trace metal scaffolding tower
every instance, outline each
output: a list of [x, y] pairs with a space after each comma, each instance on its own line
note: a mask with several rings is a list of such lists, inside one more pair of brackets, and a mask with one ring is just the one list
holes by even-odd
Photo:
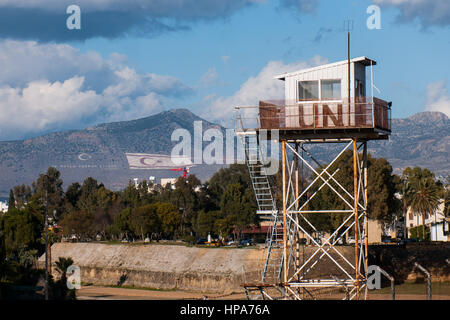
[[[368, 132], [350, 131], [336, 133], [329, 130], [324, 134], [310, 134], [289, 130], [280, 130], [278, 141], [281, 146], [282, 204], [277, 208], [268, 179], [264, 172], [264, 161], [260, 146], [261, 130], [256, 129], [248, 130], [243, 127], [238, 107], [238, 118], [236, 132], [244, 145], [246, 162], [248, 166], [258, 204], [258, 213], [266, 216], [269, 211], [272, 223], [271, 233], [268, 237], [266, 259], [260, 282], [246, 283], [242, 285], [249, 298], [264, 299], [368, 299], [368, 289], [366, 285], [368, 269], [368, 230], [367, 141], [374, 139], [386, 139], [391, 130], [376, 130]], [[311, 201], [324, 191], [334, 194], [341, 202], [335, 207], [317, 209], [311, 208]], [[315, 146], [326, 143], [334, 145], [336, 151], [328, 165], [318, 162], [318, 156], [314, 155]], [[317, 217], [326, 214], [333, 215], [338, 224], [328, 235], [320, 237], [322, 233], [315, 222]], [[344, 158], [351, 156], [353, 184], [349, 186], [338, 180], [339, 164], [345, 163]], [[352, 246], [340, 246], [348, 240], [350, 232], [353, 236]], [[303, 178], [304, 168], [311, 174], [307, 184]], [[268, 276], [269, 270], [274, 271], [275, 276]], [[282, 238], [278, 237], [281, 230]]]

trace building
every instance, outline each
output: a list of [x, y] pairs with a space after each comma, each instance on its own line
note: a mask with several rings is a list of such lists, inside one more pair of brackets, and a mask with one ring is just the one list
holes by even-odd
[[430, 241], [450, 241], [450, 219], [445, 217], [444, 212], [444, 200], [442, 199], [437, 211], [433, 214], [425, 216], [425, 222], [423, 218], [420, 214], [416, 214], [409, 206], [407, 213], [406, 222], [406, 226], [408, 230], [408, 237], [411, 237], [410, 227], [411, 228], [418, 226], [422, 226], [424, 224], [430, 228]]
[[7, 212], [8, 210], [8, 203], [5, 201], [6, 202], [0, 201], [0, 212]]
[[343, 61], [283, 74], [274, 77], [285, 82], [285, 99], [281, 101], [259, 101], [260, 129], [284, 129], [289, 130], [291, 134], [302, 134], [302, 137], [307, 137], [308, 130], [311, 135], [317, 138], [320, 129], [324, 133], [330, 129], [334, 129], [333, 134], [335, 136], [345, 132], [353, 137], [356, 129], [361, 132], [360, 136], [371, 139], [386, 139], [390, 131], [390, 103], [373, 97], [373, 91], [370, 96], [366, 96], [366, 67], [376, 65], [376, 61], [363, 57], [350, 60], [350, 88], [348, 84], [348, 61]]
[[[278, 294], [266, 289], [267, 283], [276, 287], [285, 287], [284, 298], [300, 299], [294, 291], [302, 289], [319, 294], [321, 288], [329, 287], [340, 288], [344, 285], [352, 290], [350, 299], [359, 299], [365, 289], [364, 283], [368, 278], [367, 270], [359, 267], [366, 258], [368, 233], [371, 228], [374, 243], [380, 242], [383, 229], [380, 224], [365, 221], [368, 217], [368, 142], [372, 140], [388, 140], [391, 132], [391, 103], [377, 98], [373, 97], [373, 81], [367, 81], [366, 69], [370, 67], [370, 75], [376, 62], [366, 57], [360, 57], [274, 76], [276, 80], [285, 81], [285, 92], [283, 100], [261, 100], [258, 106], [236, 106], [236, 134], [244, 145], [245, 157], [258, 206], [257, 213], [262, 218], [272, 220], [274, 225], [282, 225], [282, 246], [275, 239], [280, 233], [271, 233], [261, 282], [264, 286], [254, 283], [244, 284], [245, 290], [258, 290], [270, 297], [270, 293]], [[268, 140], [280, 144], [282, 178], [278, 187], [282, 192], [282, 206], [276, 203], [272, 187], [267, 176], [269, 169], [278, 168], [279, 159], [266, 170], [265, 151]], [[353, 185], [344, 187], [335, 174], [340, 168], [331, 166], [349, 154], [345, 151], [351, 151], [353, 162]], [[328, 234], [322, 233], [315, 217], [326, 213], [339, 213], [343, 222]], [[309, 204], [311, 199], [320, 192], [334, 192], [345, 205], [330, 203], [322, 209], [312, 208]], [[314, 145], [324, 143], [336, 145], [336, 150], [330, 151], [328, 165], [316, 170], [320, 164]], [[343, 260], [338, 248], [323, 249], [324, 245], [332, 247], [346, 242], [355, 246], [355, 261]], [[303, 260], [292, 248], [300, 243], [300, 231], [309, 242], [311, 257]], [[315, 178], [304, 185], [299, 183], [304, 175], [304, 167], [314, 173]], [[338, 268], [326, 274], [322, 272], [330, 260]], [[366, 92], [369, 83], [370, 93]], [[326, 255], [329, 260], [323, 260]]]
[[161, 178], [161, 185], [162, 187], [166, 187], [168, 183], [170, 185], [172, 189], [175, 189], [175, 185], [177, 178]]

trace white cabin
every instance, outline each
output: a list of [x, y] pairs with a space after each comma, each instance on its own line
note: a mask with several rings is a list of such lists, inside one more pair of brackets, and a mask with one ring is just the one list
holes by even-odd
[[371, 96], [367, 97], [366, 91], [366, 68], [376, 65], [376, 61], [365, 57], [350, 59], [350, 91], [348, 86], [349, 72], [348, 61], [342, 61], [279, 75], [274, 78], [285, 82], [285, 96], [283, 101], [259, 101], [259, 119], [260, 129], [275, 129], [284, 130], [286, 134], [298, 134], [305, 135], [312, 134], [316, 137], [326, 134], [328, 136], [343, 137], [342, 133], [349, 135], [355, 133], [362, 138], [373, 139], [386, 139], [390, 132], [390, 103]]
[[[285, 99], [288, 105], [294, 101], [301, 102], [311, 101], [312, 102], [319, 101], [323, 102], [328, 101], [332, 102], [339, 101], [345, 102], [348, 98], [348, 60], [333, 63], [283, 74], [274, 78], [285, 81]], [[377, 62], [366, 57], [358, 57], [350, 60], [350, 97], [353, 99], [366, 96], [366, 67], [375, 66]]]

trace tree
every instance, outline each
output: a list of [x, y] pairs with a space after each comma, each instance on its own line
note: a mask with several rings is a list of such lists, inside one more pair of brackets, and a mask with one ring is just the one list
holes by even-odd
[[113, 224], [109, 226], [108, 231], [108, 233], [115, 235], [120, 237], [124, 235], [128, 239], [131, 234], [132, 233], [130, 224], [132, 209], [130, 208], [125, 208], [118, 214], [114, 217]]
[[221, 197], [227, 189], [229, 185], [239, 183], [244, 189], [249, 191], [252, 196], [248, 198], [256, 207], [256, 200], [253, 194], [252, 184], [250, 178], [248, 167], [244, 164], [232, 164], [227, 168], [222, 168], [211, 177], [208, 183], [208, 187], [206, 191], [209, 196], [210, 201], [209, 206], [211, 207], [205, 208], [207, 211], [214, 210], [220, 210], [220, 205]]
[[59, 257], [58, 261], [55, 262], [56, 270], [61, 276], [60, 280], [55, 283], [54, 288], [54, 292], [53, 296], [58, 299], [58, 298], [65, 299], [75, 299], [75, 290], [68, 290], [67, 285], [67, 270], [73, 263], [72, 258]]
[[81, 185], [77, 182], [73, 183], [66, 189], [65, 195], [65, 199], [66, 203], [70, 204], [71, 207], [75, 208], [77, 205], [77, 203], [81, 195]]
[[258, 225], [258, 218], [256, 214], [256, 208], [245, 194], [245, 190], [241, 184], [237, 183], [228, 186], [221, 198], [220, 204], [222, 216], [228, 220], [225, 221], [233, 224], [239, 238], [240, 238], [243, 230], [252, 225]]
[[13, 189], [16, 206], [16, 207], [21, 208], [22, 208], [30, 201], [32, 194], [31, 189], [30, 187], [23, 184], [21, 185], [15, 186]]
[[197, 216], [196, 223], [196, 229], [199, 236], [204, 237], [208, 235], [209, 234], [213, 234], [217, 233], [218, 235], [218, 232], [216, 224], [215, 224], [217, 220], [221, 219], [222, 215], [220, 210], [218, 210], [206, 212], [202, 209]]
[[409, 236], [408, 235], [408, 227], [406, 222], [407, 220], [408, 208], [410, 207], [411, 203], [412, 193], [412, 189], [410, 183], [407, 178], [403, 175], [402, 176], [399, 180], [399, 182], [397, 188], [399, 191], [401, 197], [404, 226], [405, 226], [405, 237]]
[[8, 211], [9, 211], [16, 208], [16, 204], [14, 194], [12, 188], [10, 191], [8, 203]]
[[160, 202], [167, 202], [172, 204], [181, 211], [180, 232], [181, 236], [186, 236], [196, 231], [194, 229], [196, 216], [200, 209], [199, 202], [199, 193], [197, 191], [201, 184], [199, 179], [194, 176], [196, 175], [191, 175], [186, 179], [179, 177], [175, 183], [175, 189], [168, 188], [164, 188], [156, 199]]
[[36, 202], [43, 206], [47, 206], [50, 215], [56, 214], [52, 217], [57, 220], [62, 211], [63, 205], [63, 195], [64, 195], [62, 187], [63, 182], [61, 178], [60, 173], [57, 169], [53, 167], [49, 167], [45, 174], [41, 174], [37, 180], [32, 184], [34, 192], [32, 198]]
[[63, 234], [66, 236], [75, 236], [78, 240], [82, 240], [95, 237], [95, 232], [93, 229], [93, 224], [94, 218], [93, 214], [83, 210], [76, 210], [78, 211], [73, 211], [65, 215], [63, 219], [60, 222], [63, 229]]
[[94, 214], [98, 206], [97, 199], [97, 192], [100, 187], [103, 186], [98, 184], [97, 180], [91, 177], [87, 177], [89, 178], [85, 179], [80, 189], [80, 195], [76, 205], [77, 208], [86, 212], [90, 214]]
[[421, 215], [423, 224], [423, 230], [422, 234], [425, 234], [425, 219], [430, 215], [434, 213], [438, 209], [440, 201], [439, 194], [439, 190], [435, 182], [431, 179], [423, 178], [417, 181], [414, 181], [411, 200], [411, 207], [413, 211], [417, 214], [417, 225], [419, 225], [419, 215]]
[[0, 225], [4, 235], [5, 247], [7, 254], [17, 254], [21, 248], [34, 249], [40, 248], [40, 240], [42, 232], [42, 225], [40, 220], [32, 211], [29, 207], [27, 207], [21, 210], [14, 208], [3, 215], [0, 221]]
[[67, 280], [67, 270], [72, 264], [73, 266], [73, 262], [72, 258], [59, 257], [59, 258], [55, 263], [55, 268], [58, 273], [60, 273], [61, 277], [61, 281], [62, 279], [65, 284]]
[[130, 180], [128, 186], [121, 193], [123, 203], [125, 207], [133, 207], [131, 208], [138, 207], [140, 204], [140, 197], [139, 190], [137, 190], [134, 183]]
[[137, 236], [141, 236], [142, 240], [145, 241], [145, 236], [149, 233], [158, 233], [160, 230], [160, 223], [159, 218], [157, 214], [157, 206], [151, 204], [140, 207], [132, 209], [130, 219], [130, 227], [132, 232]]
[[181, 215], [178, 209], [173, 205], [169, 203], [158, 202], [153, 205], [156, 207], [157, 216], [161, 225], [161, 231], [167, 235], [165, 236], [173, 236], [178, 228], [180, 224], [181, 220]]

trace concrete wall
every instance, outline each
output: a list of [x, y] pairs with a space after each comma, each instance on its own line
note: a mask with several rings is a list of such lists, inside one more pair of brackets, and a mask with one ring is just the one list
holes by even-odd
[[[124, 244], [110, 245], [98, 243], [57, 243], [52, 246], [52, 262], [56, 261], [60, 257], [71, 257], [76, 265], [81, 268], [81, 282], [99, 285], [118, 285], [165, 289], [176, 289], [196, 291], [208, 293], [227, 293], [242, 291], [240, 284], [244, 282], [255, 282], [260, 280], [264, 264], [266, 252], [263, 248], [254, 249], [244, 248], [201, 248], [176, 245], [140, 244]], [[406, 280], [412, 280], [422, 276], [413, 270], [415, 260], [431, 272], [433, 281], [450, 281], [450, 267], [445, 263], [445, 259], [450, 258], [450, 248], [448, 244], [439, 245], [409, 245], [405, 247], [390, 245], [369, 246], [369, 263], [378, 265], [394, 276], [398, 284]], [[312, 279], [327, 278], [331, 275], [344, 276], [343, 272], [328, 257], [324, 257], [306, 277]], [[345, 268], [348, 273], [353, 273], [344, 260], [354, 263], [354, 246], [337, 246], [338, 253], [332, 250], [328, 253]], [[299, 252], [301, 261], [307, 261], [317, 248], [303, 245]], [[45, 259], [42, 255], [37, 264], [43, 268]]]
[[[52, 247], [52, 262], [56, 261], [60, 257], [71, 257], [76, 265], [81, 268], [81, 282], [86, 283], [91, 283], [99, 285], [118, 285], [167, 289], [183, 289], [208, 292], [228, 292], [242, 290], [240, 284], [245, 281], [255, 281], [260, 279], [266, 252], [262, 249], [204, 248], [188, 247], [176, 245], [159, 245], [155, 244], [143, 245], [123, 244], [111, 245], [95, 243], [55, 243]], [[38, 264], [41, 268], [44, 263], [45, 257], [41, 255]]]

